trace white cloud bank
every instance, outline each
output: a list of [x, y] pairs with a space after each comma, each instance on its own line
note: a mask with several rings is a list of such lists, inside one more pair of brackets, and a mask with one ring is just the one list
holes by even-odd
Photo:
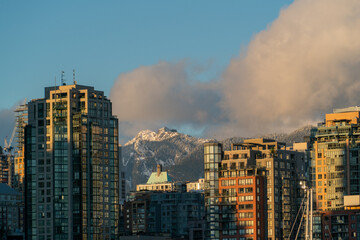
[[155, 65], [147, 67], [141, 67], [129, 73], [121, 74], [111, 90], [111, 99], [113, 103], [114, 112], [118, 117], [120, 121], [121, 134], [128, 136], [133, 136], [141, 130], [149, 128], [157, 128], [165, 125], [176, 126], [187, 124], [198, 126], [206, 125], [219, 122], [219, 118], [221, 110], [217, 105], [220, 99], [213, 84], [190, 81], [185, 62], [174, 63], [161, 62]]
[[152, 66], [138, 68], [131, 72], [119, 76], [111, 92], [111, 98], [114, 103], [114, 110], [121, 122], [121, 134], [130, 136], [145, 128], [156, 128], [166, 124], [170, 125], [193, 124], [194, 127], [205, 126], [208, 136], [224, 137], [237, 135], [250, 136], [261, 133], [287, 130], [320, 120], [326, 112], [331, 112], [333, 108], [360, 105], [360, 0], [298, 0], [282, 11], [278, 18], [265, 30], [254, 36], [245, 53], [241, 53], [241, 57], [232, 60], [218, 82], [202, 83], [191, 81], [186, 73], [186, 65], [183, 61], [177, 64], [162, 62]]

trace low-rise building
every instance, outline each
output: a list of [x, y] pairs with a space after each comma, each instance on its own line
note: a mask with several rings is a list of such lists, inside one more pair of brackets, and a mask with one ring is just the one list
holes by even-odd
[[[343, 200], [344, 204], [341, 209], [337, 210], [328, 210], [324, 211], [318, 210], [313, 212], [313, 219], [312, 223], [313, 235], [313, 239], [316, 240], [347, 239], [352, 240], [359, 239], [360, 233], [360, 195], [350, 195], [346, 196], [345, 195]], [[310, 219], [304, 219], [306, 221]]]
[[204, 178], [200, 178], [199, 180], [198, 178], [198, 181], [187, 182], [186, 184], [186, 188], [188, 192], [191, 191], [203, 191], [204, 189]]
[[322, 219], [321, 217], [322, 225], [322, 239], [328, 240], [333, 239], [347, 239], [352, 240], [359, 239], [358, 236], [360, 236], [360, 229], [357, 228], [360, 227], [360, 209], [356, 210], [344, 210], [328, 211], [322, 212]]
[[[162, 166], [157, 164], [157, 171], [151, 174], [146, 184], [136, 185], [137, 192], [132, 192], [127, 196], [127, 200], [124, 204], [123, 209], [124, 229], [125, 235], [158, 236], [167, 236], [173, 239], [190, 239], [197, 240], [204, 239], [204, 195], [202, 191], [187, 191], [187, 185], [183, 182], [176, 182], [172, 180], [167, 171], [162, 171]], [[200, 190], [201, 186], [204, 182], [203, 178], [196, 182], [190, 182], [190, 186], [195, 190]]]
[[136, 186], [136, 191], [185, 191], [186, 187], [185, 183], [180, 182], [176, 182], [172, 180], [167, 171], [162, 171], [162, 167], [159, 163], [157, 166], [157, 171], [152, 173], [149, 178], [146, 184], [140, 184]]
[[20, 217], [23, 210], [21, 203], [21, 193], [13, 189], [4, 183], [0, 183], [0, 239], [6, 239], [12, 235], [19, 235], [23, 230], [21, 224]]
[[352, 240], [359, 239], [360, 233], [360, 195], [349, 195], [344, 197], [344, 204], [343, 209], [339, 210], [327, 211], [321, 211], [322, 233], [322, 239], [330, 240], [331, 239], [347, 239]]
[[[128, 197], [128, 201], [124, 205], [124, 223], [126, 232], [137, 235], [140, 234], [145, 235], [158, 233], [169, 234], [173, 238], [184, 238], [189, 239], [189, 228], [194, 227], [193, 223], [196, 222], [202, 221], [204, 217], [204, 201], [203, 194], [198, 192], [172, 192], [150, 191], [142, 191], [138, 192], [131, 192]], [[195, 236], [203, 235], [201, 233], [197, 232]], [[195, 226], [199, 231], [199, 225]]]

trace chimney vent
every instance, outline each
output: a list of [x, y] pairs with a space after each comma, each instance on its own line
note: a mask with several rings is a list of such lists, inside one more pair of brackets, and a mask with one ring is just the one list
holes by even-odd
[[157, 166], [157, 176], [161, 176], [160, 175], [162, 171], [162, 166], [163, 165], [159, 164]]

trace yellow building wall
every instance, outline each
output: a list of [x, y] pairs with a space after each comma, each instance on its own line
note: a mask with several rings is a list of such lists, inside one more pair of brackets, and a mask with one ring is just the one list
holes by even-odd
[[346, 112], [344, 113], [334, 113], [326, 114], [326, 126], [328, 127], [336, 125], [337, 120], [338, 121], [345, 120], [350, 124], [359, 124], [360, 112]]

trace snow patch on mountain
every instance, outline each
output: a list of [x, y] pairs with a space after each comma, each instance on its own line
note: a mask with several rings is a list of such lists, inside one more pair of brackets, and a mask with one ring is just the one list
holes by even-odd
[[125, 168], [128, 164], [130, 160], [130, 158], [126, 158], [122, 157], [121, 160], [122, 158], [122, 163]]
[[166, 128], [168, 127], [165, 127], [161, 128], [156, 132], [149, 130], [143, 130], [138, 133], [132, 140], [128, 141], [125, 145], [126, 146], [133, 144], [137, 144], [142, 141], [162, 141], [179, 135], [181, 134], [177, 132], [177, 130]]
[[144, 161], [142, 165], [143, 167], [143, 171], [142, 172], [145, 176], [150, 177], [150, 176], [152, 172], [152, 168], [148, 168], [145, 162]]

